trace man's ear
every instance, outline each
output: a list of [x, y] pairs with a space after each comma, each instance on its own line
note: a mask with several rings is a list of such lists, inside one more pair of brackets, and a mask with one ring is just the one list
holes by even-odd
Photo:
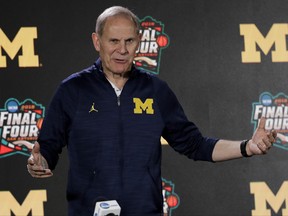
[[99, 42], [100, 39], [97, 33], [93, 32], [92, 34], [92, 38], [93, 44], [97, 52], [98, 51], [99, 53], [100, 49], [100, 40]]

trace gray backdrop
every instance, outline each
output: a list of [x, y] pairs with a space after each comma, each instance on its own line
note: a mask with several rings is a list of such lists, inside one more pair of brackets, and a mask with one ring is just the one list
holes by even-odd
[[[97, 16], [106, 8], [115, 5], [126, 6], [134, 11], [140, 19], [149, 16], [165, 25], [164, 32], [169, 38], [169, 45], [162, 49], [159, 61], [159, 77], [167, 82], [174, 91], [182, 105], [189, 119], [196, 123], [204, 135], [235, 140], [250, 138], [254, 132], [253, 115], [253, 103], [259, 103], [260, 94], [267, 92], [276, 98], [280, 92], [285, 99], [287, 92], [287, 79], [288, 59], [281, 62], [272, 61], [272, 52], [278, 49], [275, 45], [285, 36], [283, 47], [287, 50], [287, 34], [275, 31], [276, 35], [267, 55], [264, 54], [262, 45], [257, 44], [255, 49], [261, 53], [261, 62], [244, 63], [241, 56], [245, 45], [244, 37], [240, 33], [240, 24], [254, 24], [265, 40], [273, 24], [284, 24], [282, 30], [288, 32], [288, 2], [283, 0], [203, 0], [161, 1], [157, 0], [135, 1], [131, 0], [115, 1], [78, 1], [74, 0], [53, 2], [49, 1], [18, 1], [13, 0], [0, 2], [0, 27], [8, 39], [12, 42], [21, 27], [37, 28], [37, 37], [34, 41], [34, 51], [39, 57], [39, 66], [19, 67], [18, 56], [22, 55], [23, 49], [19, 48], [15, 58], [8, 57], [10, 50], [0, 33], [0, 56], [6, 56], [7, 67], [0, 67], [0, 110], [5, 111], [5, 103], [13, 97], [20, 102], [30, 99], [47, 108], [50, 100], [59, 82], [70, 74], [90, 66], [98, 56], [92, 45], [91, 37]], [[163, 145], [162, 175], [164, 180], [170, 183], [178, 201], [177, 205], [170, 209], [169, 215], [180, 216], [253, 215], [252, 211], [256, 208], [256, 203], [260, 203], [257, 209], [266, 211], [265, 215], [286, 215], [288, 187], [282, 187], [287, 182], [287, 152], [285, 143], [280, 143], [272, 149], [268, 155], [217, 163], [194, 162], [176, 153], [167, 145]], [[53, 177], [48, 179], [34, 179], [29, 176], [26, 170], [28, 155], [14, 151], [8, 155], [3, 153], [3, 136], [0, 148], [0, 216], [6, 208], [11, 208], [11, 215], [16, 215], [16, 205], [8, 206], [2, 201], [9, 197], [2, 192], [10, 192], [20, 205], [24, 206], [27, 195], [32, 190], [46, 190], [48, 200], [43, 203], [45, 215], [66, 215], [65, 191], [68, 159], [64, 150]], [[262, 201], [250, 192], [252, 183], [264, 183], [268, 186], [262, 190]], [[275, 197], [275, 201], [267, 197], [269, 190]], [[251, 32], [247, 36], [260, 42]], [[288, 128], [282, 128], [281, 132], [286, 135]], [[26, 215], [37, 215], [31, 210]], [[283, 114], [278, 120], [287, 117]], [[283, 194], [284, 198], [278, 194]]]

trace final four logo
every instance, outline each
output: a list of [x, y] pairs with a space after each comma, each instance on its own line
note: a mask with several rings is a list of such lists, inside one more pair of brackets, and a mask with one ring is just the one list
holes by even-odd
[[288, 96], [283, 93], [279, 93], [275, 96], [273, 96], [268, 92], [263, 92], [259, 98], [259, 102], [253, 103], [253, 110], [251, 122], [254, 126], [254, 132], [258, 125], [258, 121], [262, 116], [266, 118], [266, 122], [265, 129], [267, 130], [271, 130], [273, 129], [277, 131], [277, 141], [273, 145], [288, 151]]
[[38, 104], [30, 99], [26, 99], [26, 100], [20, 103], [17, 99], [11, 98], [6, 101], [4, 109], [0, 109], [0, 134], [1, 138], [0, 147], [0, 158], [13, 155], [18, 153], [29, 156], [34, 144], [38, 137], [38, 133], [41, 127], [44, 116], [45, 108], [40, 104]]
[[140, 33], [142, 36], [141, 40], [140, 45], [136, 53], [135, 59], [135, 65], [139, 68], [143, 69], [147, 71], [155, 74], [159, 74], [161, 55], [161, 50], [169, 46], [169, 38], [164, 32], [164, 26], [161, 22], [157, 21], [150, 16], [146, 16], [144, 19], [140, 20], [140, 27], [141, 25]]
[[165, 180], [167, 179], [162, 178], [162, 186], [163, 204], [163, 216], [172, 216], [172, 211], [178, 207], [179, 206], [180, 200], [178, 196], [174, 191], [174, 184], [170, 181]]

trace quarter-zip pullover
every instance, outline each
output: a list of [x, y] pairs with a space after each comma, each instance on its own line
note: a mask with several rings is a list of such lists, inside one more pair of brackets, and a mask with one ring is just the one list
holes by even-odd
[[160, 137], [163, 136], [176, 151], [194, 160], [201, 160], [212, 161], [212, 152], [217, 139], [203, 137], [195, 124], [188, 120], [184, 113], [182, 108], [174, 94], [165, 82], [154, 76], [139, 70], [133, 67], [129, 78], [122, 90], [121, 95], [117, 96], [101, 69], [101, 61], [97, 60], [94, 65], [80, 72], [71, 75], [60, 84], [49, 106], [38, 140], [41, 146], [41, 154], [46, 158], [50, 169], [54, 169], [63, 147], [67, 145], [69, 160], [69, 169], [67, 191], [67, 196], [70, 216], [92, 216], [95, 204], [98, 200], [117, 200], [121, 208], [121, 216], [152, 216], [161, 215], [163, 203], [161, 180], [161, 150]]

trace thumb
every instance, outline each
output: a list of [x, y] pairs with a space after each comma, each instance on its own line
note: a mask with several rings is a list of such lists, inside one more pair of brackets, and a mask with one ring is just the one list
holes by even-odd
[[261, 118], [258, 125], [258, 129], [265, 129], [266, 119], [265, 117], [261, 117]]
[[39, 154], [40, 152], [40, 146], [38, 142], [36, 141], [33, 147], [32, 152], [32, 153]]
[[30, 160], [31, 158], [31, 162], [37, 165], [40, 165], [41, 163], [40, 158], [41, 160], [40, 147], [40, 146], [38, 142], [36, 141], [34, 145], [32, 150]]

